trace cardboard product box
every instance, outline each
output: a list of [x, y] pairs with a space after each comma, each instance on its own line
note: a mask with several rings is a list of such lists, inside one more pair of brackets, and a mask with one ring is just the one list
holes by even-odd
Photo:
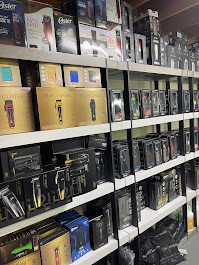
[[81, 126], [99, 124], [103, 124], [108, 123], [107, 105], [106, 94], [106, 89], [104, 88], [77, 88], [76, 91], [77, 105], [77, 109], [78, 125]]
[[141, 170], [141, 163], [140, 156], [139, 145], [138, 141], [133, 140], [133, 158], [134, 168], [135, 172], [137, 172]]
[[190, 99], [190, 94], [189, 90], [184, 90], [183, 92], [183, 96], [184, 110], [185, 114], [186, 113], [190, 112], [190, 107], [191, 109], [190, 102], [191, 104]]
[[135, 62], [138, 63], [143, 64], [147, 64], [147, 60], [146, 47], [146, 36], [134, 33], [136, 34], [134, 34], [135, 46]]
[[45, 173], [40, 173], [42, 174], [35, 175], [31, 177], [27, 177], [23, 178], [24, 192], [25, 201], [26, 211], [27, 218], [29, 218], [47, 211], [51, 209], [51, 199], [49, 185], [49, 176]]
[[169, 181], [169, 202], [177, 198], [180, 194], [180, 189], [179, 191], [180, 183], [180, 179], [177, 173], [176, 169], [172, 169], [171, 172], [171, 177]]
[[[0, 254], [1, 256], [1, 264], [32, 264], [32, 262], [31, 261], [26, 263], [21, 263], [21, 258], [27, 259], [28, 262], [30, 260], [29, 255], [38, 253], [40, 248], [39, 243], [39, 236], [35, 229], [31, 228], [32, 229], [24, 229], [19, 232], [1, 238]], [[35, 263], [38, 264], [40, 263]]]
[[17, 260], [7, 264], [8, 265], [20, 265], [18, 264], [30, 265], [34, 264], [35, 265], [41, 265], [40, 251], [37, 251], [33, 253], [23, 257]]
[[89, 221], [90, 242], [92, 250], [95, 250], [103, 246], [108, 243], [107, 223], [107, 221], [106, 217], [102, 216], [99, 216], [90, 220]]
[[172, 115], [178, 114], [178, 90], [172, 89], [168, 91], [167, 94], [167, 109], [169, 114]]
[[97, 184], [101, 184], [108, 181], [107, 163], [107, 152], [105, 151], [98, 150], [97, 152], [95, 149], [95, 158], [96, 170], [97, 180]]
[[162, 147], [163, 161], [164, 162], [168, 162], [170, 158], [170, 153], [169, 142], [168, 138], [161, 138]]
[[199, 71], [199, 43], [197, 42], [195, 43], [193, 43], [193, 44], [189, 46], [190, 50], [190, 51], [195, 52], [196, 62], [196, 71]]
[[196, 53], [191, 51], [189, 51], [189, 70], [192, 71], [196, 71], [197, 67], [196, 60]]
[[5, 0], [1, 2], [0, 17], [0, 29], [1, 27], [0, 36], [0, 43], [2, 44], [25, 47], [26, 45], [26, 36], [25, 27], [24, 10], [23, 5], [21, 2], [10, 0]]
[[135, 62], [135, 57], [134, 44], [134, 40], [133, 33], [131, 32], [126, 31], [122, 30], [122, 43], [123, 53], [122, 51], [123, 57], [123, 61], [128, 61]]
[[168, 52], [167, 47], [169, 43], [169, 40], [167, 38], [161, 37], [160, 38], [160, 45], [161, 61], [161, 66], [164, 67], [168, 67]]
[[65, 87], [83, 87], [85, 86], [84, 75], [84, 68], [82, 67], [70, 66], [64, 65], [63, 67], [64, 77], [64, 81]]
[[157, 181], [153, 181], [155, 182], [149, 182], [149, 207], [154, 210], [159, 210], [161, 207], [165, 206], [168, 202], [168, 181], [162, 181], [164, 182]]
[[98, 28], [85, 25], [81, 24], [79, 24], [79, 31], [80, 47], [81, 55], [83, 55], [95, 57], [102, 57], [106, 58], [108, 57], [107, 44], [107, 31], [103, 29]]
[[154, 167], [155, 166], [155, 162], [154, 149], [153, 140], [151, 139], [140, 139], [139, 142], [140, 157], [141, 161], [142, 168], [146, 170]]
[[59, 264], [68, 265], [72, 263], [71, 251], [70, 238], [70, 233], [64, 228], [60, 228], [59, 230], [55, 232], [50, 234], [42, 239], [41, 238], [40, 244], [41, 254], [42, 264], [45, 265], [50, 265]]
[[183, 47], [181, 43], [176, 42], [175, 44], [177, 53], [177, 69], [183, 69], [183, 65], [184, 67], [183, 62]]
[[199, 133], [198, 129], [195, 129], [194, 132], [194, 143], [195, 151], [199, 150]]
[[147, 38], [146, 42], [147, 46], [147, 60], [148, 64], [153, 65], [159, 66], [161, 65], [161, 61], [160, 44], [160, 37], [158, 36], [152, 35], [148, 37]]
[[107, 15], [106, 0], [94, 0], [95, 14], [96, 23], [96, 27], [102, 28], [106, 29], [107, 27]]
[[37, 2], [32, 0], [23, 0], [24, 5], [25, 19], [26, 30], [27, 42], [29, 48], [39, 49], [41, 50], [52, 51], [56, 52], [56, 44], [54, 26], [53, 11], [52, 6], [42, 3]]
[[98, 68], [84, 67], [84, 79], [85, 87], [88, 88], [100, 88], [102, 87], [101, 80], [101, 75], [100, 68]]
[[40, 147], [38, 146], [35, 146], [31, 147], [18, 149], [14, 149], [6, 151], [2, 151], [0, 154], [0, 167], [2, 174], [3, 180], [5, 181], [11, 179], [28, 175], [40, 173], [42, 171], [42, 167], [40, 153]]
[[130, 91], [131, 95], [131, 111], [132, 119], [140, 119], [141, 115], [140, 108], [140, 91], [138, 90], [132, 90]]
[[185, 136], [185, 151], [186, 153], [190, 153], [191, 152], [190, 139], [190, 131], [186, 131], [184, 132]]
[[1, 182], [0, 185], [0, 199], [1, 197], [0, 204], [0, 217], [1, 215], [0, 223], [0, 227], [4, 227], [25, 219], [26, 215], [25, 214], [24, 191], [23, 182], [19, 179], [20, 180], [10, 180], [6, 182]]
[[18, 62], [17, 60], [7, 59], [0, 59], [0, 88], [1, 86], [6, 87], [20, 87], [22, 86], [21, 81], [19, 66]]
[[166, 91], [164, 90], [159, 90], [159, 95], [160, 111], [160, 116], [168, 115], [167, 114], [167, 106], [166, 95]]
[[111, 106], [112, 116], [112, 122], [115, 122], [125, 120], [124, 107], [123, 90], [115, 89], [110, 89]]
[[193, 91], [193, 98], [194, 104], [193, 108], [194, 106], [194, 111], [197, 112], [199, 111], [199, 92], [197, 91]]
[[183, 51], [183, 69], [185, 70], [189, 70], [189, 49], [187, 43], [183, 43], [182, 45]]
[[169, 40], [170, 44], [174, 45], [175, 41], [176, 42], [184, 43], [187, 42], [187, 36], [182, 32], [178, 30], [175, 30], [177, 31], [169, 32]]
[[23, 73], [21, 76], [22, 86], [25, 87], [29, 87], [34, 88], [41, 85], [40, 78], [40, 76], [38, 68], [38, 63], [33, 61], [21, 61], [19, 62], [20, 66], [20, 70], [22, 74]]
[[176, 46], [169, 45], [167, 46], [168, 50], [168, 67], [174, 69], [174, 68], [177, 69], [177, 61], [178, 63], [177, 56], [177, 51]]
[[121, 1], [121, 6], [122, 22], [122, 30], [125, 32], [129, 32], [133, 33], [133, 28], [132, 11], [132, 5], [125, 2], [126, 1]]
[[72, 221], [65, 224], [63, 225], [66, 227], [70, 230], [70, 240], [71, 244], [72, 262], [74, 262], [80, 258], [90, 251], [90, 247], [89, 228], [89, 222], [87, 217], [82, 216], [82, 217]]
[[118, 211], [119, 223], [119, 230], [123, 230], [123, 229], [132, 225], [132, 208], [131, 191], [128, 189], [123, 190], [118, 192], [116, 192], [117, 202]]
[[157, 166], [163, 163], [162, 154], [162, 149], [161, 140], [159, 139], [154, 139], [153, 142], [154, 146], [155, 158], [155, 162]]
[[36, 90], [38, 106], [38, 112], [40, 124], [40, 130], [44, 131], [45, 130], [49, 130], [73, 127], [77, 126], [77, 120], [76, 97], [76, 92], [75, 88], [57, 87], [47, 88], [41, 87], [37, 87]]
[[129, 149], [128, 145], [120, 145], [115, 144], [113, 147], [114, 161], [114, 173], [116, 178], [124, 178], [130, 175], [131, 171], [130, 166], [130, 162]]
[[41, 82], [41, 87], [63, 87], [63, 83], [62, 74], [61, 65], [57, 64], [41, 63], [39, 63], [39, 70]]
[[137, 216], [138, 222], [141, 222], [141, 207], [140, 200], [141, 202], [140, 197], [140, 193], [138, 192], [136, 192], [136, 198], [137, 210], [136, 208], [137, 212]]
[[121, 61], [123, 57], [122, 39], [122, 33], [121, 26], [119, 25], [115, 25], [115, 23], [112, 27], [108, 28], [107, 33], [107, 42], [108, 58], [116, 60]]
[[151, 94], [151, 90], [142, 90], [144, 89], [140, 90], [141, 102], [141, 108], [142, 114], [142, 118], [150, 118], [152, 115], [152, 105]]
[[76, 27], [74, 21], [74, 17], [63, 14], [61, 12], [54, 10], [54, 20], [55, 34], [57, 51], [60, 52], [72, 54], [78, 54], [77, 40]]
[[149, 206], [148, 193], [148, 182], [146, 181], [142, 181], [144, 182], [139, 182], [136, 186], [136, 192], [139, 193], [140, 203], [141, 211], [147, 207]]
[[152, 102], [151, 107], [152, 105], [152, 116], [155, 117], [160, 116], [160, 112], [159, 99], [159, 91], [157, 90], [152, 90], [151, 92]]
[[17, 133], [34, 131], [35, 129], [34, 118], [32, 104], [31, 90], [32, 89], [23, 87], [24, 88], [8, 87], [0, 87], [0, 135], [10, 134]]
[[116, 0], [106, 0], [107, 17], [107, 21], [110, 22], [118, 24], [119, 24], [123, 23], [121, 21], [121, 10], [120, 1]]

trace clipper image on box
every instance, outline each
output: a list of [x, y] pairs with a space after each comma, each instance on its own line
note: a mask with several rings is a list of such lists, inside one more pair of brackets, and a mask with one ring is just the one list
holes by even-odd
[[84, 231], [84, 229], [82, 229], [76, 232], [76, 251], [78, 251], [86, 246], [85, 236]]
[[15, 168], [14, 166], [13, 169], [13, 175], [16, 175], [16, 170], [14, 169], [21, 170], [27, 168], [31, 169], [33, 170], [37, 168], [39, 163], [40, 163], [40, 159], [38, 154], [34, 154], [25, 156], [14, 157], [14, 153], [13, 155]]
[[43, 22], [43, 27], [45, 38], [43, 38], [43, 42], [46, 44], [47, 42], [49, 45], [49, 51], [53, 50], [52, 49], [52, 30], [51, 17], [46, 15], [43, 15], [43, 19], [42, 24]]
[[12, 252], [11, 250], [11, 254], [17, 254], [23, 251], [28, 250], [32, 250], [33, 249], [33, 245], [31, 241], [30, 241], [24, 246], [22, 246], [13, 250]]
[[4, 108], [7, 114], [8, 122], [9, 126], [11, 129], [15, 127], [14, 112], [13, 101], [11, 100], [6, 100], [5, 103]]
[[96, 121], [96, 114], [95, 101], [94, 99], [91, 99], [90, 102], [91, 113], [92, 117], [92, 121]]
[[59, 252], [59, 248], [55, 248], [54, 252], [55, 250], [55, 259], [56, 265], [61, 265], [60, 255]]
[[34, 204], [36, 208], [40, 208], [41, 206], [41, 191], [40, 182], [40, 178], [38, 177], [34, 177], [36, 178], [33, 178], [31, 182], [32, 184], [33, 190], [33, 194]]
[[19, 43], [21, 42], [21, 38], [20, 25], [20, 21], [19, 21], [20, 19], [19, 14], [14, 13], [12, 14], [13, 18], [13, 31], [14, 29], [13, 34], [13, 41], [17, 46], [18, 41]]
[[25, 213], [22, 207], [22, 206], [15, 195], [9, 188], [9, 186], [7, 186], [0, 190], [0, 198], [5, 206], [5, 207], [9, 213], [10, 213], [13, 218], [16, 218], [25, 215]]
[[61, 100], [56, 100], [55, 107], [55, 108], [57, 111], [58, 118], [59, 120], [59, 124], [63, 124], [63, 119], [62, 108], [62, 104]]
[[55, 183], [57, 184], [58, 192], [60, 199], [60, 200], [64, 200], [65, 194], [65, 170], [60, 170], [59, 172], [58, 170], [55, 178]]

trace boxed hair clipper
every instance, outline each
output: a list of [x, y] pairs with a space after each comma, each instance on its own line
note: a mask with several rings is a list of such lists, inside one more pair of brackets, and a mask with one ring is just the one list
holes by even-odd
[[153, 65], [159, 66], [161, 65], [161, 61], [160, 44], [160, 37], [158, 36], [152, 35], [148, 37], [147, 38], [147, 42], [146, 40], [147, 46], [147, 60], [148, 64]]
[[17, 60], [7, 59], [2, 59], [1, 57], [0, 62], [0, 86], [7, 87], [20, 87], [22, 86], [21, 82], [21, 78], [20, 74], [19, 65]]
[[184, 97], [183, 96], [184, 102], [184, 112], [186, 113], [190, 112], [190, 94], [189, 90], [185, 90], [183, 91]]
[[146, 47], [146, 36], [134, 33], [136, 34], [134, 34], [135, 48], [135, 62], [138, 63], [143, 64], [147, 64], [147, 60]]
[[112, 121], [114, 122], [121, 121], [125, 119], [124, 108], [123, 90], [115, 89], [110, 89], [111, 106], [112, 116]]
[[65, 87], [83, 87], [85, 86], [84, 73], [84, 68], [82, 67], [70, 66], [64, 65], [63, 67], [64, 77], [64, 81]]
[[139, 92], [140, 94], [139, 90], [131, 90], [131, 107], [132, 119], [140, 119], [141, 114], [140, 113], [140, 101]]
[[166, 95], [166, 91], [164, 90], [159, 90], [159, 99], [160, 111], [160, 115], [162, 116], [167, 115], [167, 106]]
[[194, 104], [193, 108], [194, 106], [194, 110], [195, 112], [199, 111], [199, 95], [198, 91], [194, 91], [193, 94], [193, 98]]
[[178, 62], [177, 57], [177, 50], [176, 46], [173, 46], [169, 44], [167, 47], [168, 51], [168, 67], [173, 69], [177, 69], [178, 64], [176, 63]]
[[84, 83], [86, 88], [98, 88], [102, 87], [101, 80], [101, 75], [100, 68], [98, 68], [84, 67]]
[[95, 14], [96, 23], [96, 27], [102, 28], [106, 29], [107, 27], [107, 15], [106, 0], [94, 0]]
[[62, 72], [61, 65], [57, 64], [53, 64], [40, 62], [39, 65], [39, 71], [40, 75], [41, 87], [63, 87], [63, 85]]
[[168, 38], [160, 37], [160, 45], [161, 61], [161, 66], [164, 67], [168, 67], [168, 51], [167, 47], [169, 43], [169, 40], [167, 39]]
[[142, 113], [142, 118], [150, 118], [152, 116], [152, 112], [151, 107], [152, 106], [151, 101], [151, 90], [141, 90], [141, 103], [142, 109], [141, 107]]
[[108, 58], [116, 60], [121, 61], [123, 57], [122, 42], [122, 35], [121, 26], [119, 25], [110, 25], [107, 31], [107, 44]]
[[159, 99], [159, 91], [157, 90], [152, 90], [151, 95], [152, 93], [152, 105], [151, 103], [152, 109], [152, 116], [155, 117], [159, 116], [160, 114]]
[[142, 168], [146, 170], [154, 167], [155, 166], [155, 162], [154, 149], [153, 140], [151, 139], [143, 139], [139, 140], [139, 145], [140, 153]]
[[141, 164], [140, 155], [139, 146], [139, 142], [134, 140], [133, 141], [133, 155], [134, 171], [136, 172], [141, 170]]

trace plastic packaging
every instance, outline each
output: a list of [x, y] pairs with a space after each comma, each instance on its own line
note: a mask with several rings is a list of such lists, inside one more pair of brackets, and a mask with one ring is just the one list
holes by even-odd
[[188, 206], [187, 211], [188, 209], [187, 213], [188, 225], [188, 233], [192, 232], [193, 230], [194, 216], [194, 215], [192, 211], [190, 206]]

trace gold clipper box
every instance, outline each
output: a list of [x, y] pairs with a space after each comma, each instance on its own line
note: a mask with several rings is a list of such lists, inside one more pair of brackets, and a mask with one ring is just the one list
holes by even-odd
[[102, 87], [101, 82], [101, 76], [100, 69], [98, 68], [84, 68], [84, 77], [85, 87], [92, 88], [98, 88]]
[[37, 265], [41, 265], [40, 251], [36, 251], [38, 252], [35, 252], [31, 254], [27, 255], [12, 262], [7, 264], [8, 265], [34, 265], [32, 264]]
[[23, 87], [24, 88], [8, 87], [0, 87], [0, 135], [34, 131], [35, 129], [33, 110], [31, 92], [31, 88], [27, 88]]
[[40, 61], [39, 66], [39, 70], [41, 83], [41, 87], [63, 87], [62, 71], [61, 67], [62, 66], [58, 64], [42, 63]]
[[38, 106], [39, 117], [40, 123], [40, 130], [49, 130], [73, 127], [77, 126], [76, 100], [76, 92], [75, 88], [55, 87], [51, 88], [37, 87], [36, 90]]
[[63, 66], [64, 76], [64, 80], [66, 88], [67, 87], [83, 87], [85, 86], [84, 81], [84, 71], [83, 67], [67, 66]]
[[99, 124], [103, 124], [108, 122], [107, 108], [107, 104], [106, 89], [104, 88], [78, 88], [76, 89], [77, 99], [77, 110], [78, 124], [79, 126], [90, 125]]
[[0, 59], [0, 86], [19, 87], [21, 87], [21, 79], [20, 74], [19, 65], [17, 60], [7, 59]]

